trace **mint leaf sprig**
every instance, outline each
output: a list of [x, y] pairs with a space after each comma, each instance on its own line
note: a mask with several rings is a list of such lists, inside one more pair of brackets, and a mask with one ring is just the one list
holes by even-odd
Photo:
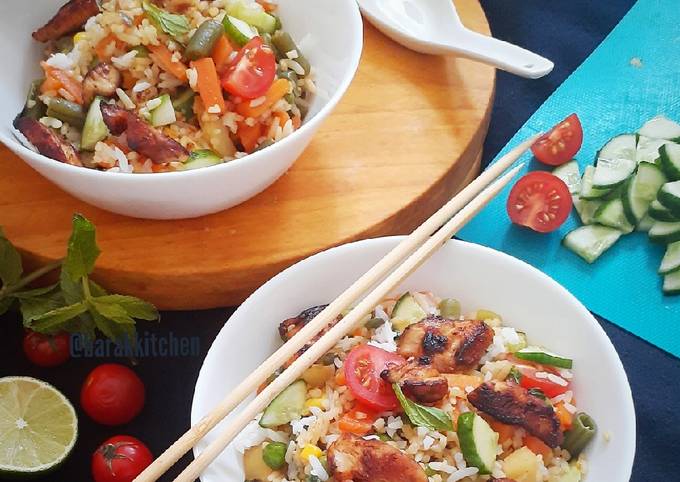
[[[62, 331], [82, 333], [91, 338], [95, 338], [97, 330], [113, 341], [134, 340], [136, 319], [153, 321], [159, 319], [159, 313], [152, 304], [132, 296], [111, 294], [89, 279], [101, 251], [96, 243], [96, 231], [94, 225], [83, 216], [76, 214], [73, 219], [73, 230], [68, 243], [67, 254], [64, 260], [44, 267], [22, 278], [23, 271], [20, 255], [0, 231], [0, 279], [3, 284], [0, 290], [0, 314], [4, 313], [17, 300], [19, 304], [25, 327], [44, 334], [51, 334]], [[19, 290], [34, 280], [60, 266], [61, 270], [59, 282], [52, 286], [24, 291]]]
[[435, 407], [429, 407], [418, 404], [412, 401], [406, 397], [398, 383], [393, 383], [392, 385], [394, 392], [410, 422], [415, 425], [425, 427], [431, 430], [442, 431], [453, 431], [453, 423], [450, 416], [442, 410]]

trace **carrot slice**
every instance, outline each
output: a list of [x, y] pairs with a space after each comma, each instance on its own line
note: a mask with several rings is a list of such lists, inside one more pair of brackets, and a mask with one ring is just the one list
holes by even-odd
[[221, 113], [225, 112], [225, 102], [222, 93], [222, 89], [213, 59], [208, 57], [191, 62], [191, 66], [197, 71], [197, 86], [199, 94], [203, 103], [206, 108], [210, 112], [211, 107], [218, 106]]
[[257, 123], [253, 126], [249, 126], [244, 122], [240, 122], [236, 125], [238, 125], [237, 136], [238, 136], [245, 151], [249, 153], [253, 152], [257, 144], [258, 139], [262, 136], [262, 128], [261, 124]]
[[94, 49], [96, 55], [99, 60], [103, 62], [108, 60], [112, 56], [107, 55], [107, 51], [111, 43], [116, 43], [117, 46], [120, 42], [119, 40], [112, 32], [97, 43]]
[[[72, 76], [65, 71], [49, 66], [43, 63], [43, 68], [46, 74], [46, 80], [42, 87], [44, 89], [47, 82], [47, 87], [56, 87], [55, 91], [63, 87], [73, 98], [74, 102], [83, 105], [83, 93], [82, 84], [74, 79]], [[52, 78], [53, 80], [48, 83], [47, 78]]]
[[571, 428], [573, 421], [573, 417], [571, 413], [567, 410], [563, 403], [557, 403], [554, 408], [557, 416], [560, 422], [561, 430], [565, 431]]
[[150, 57], [164, 70], [183, 82], [187, 82], [187, 77], [186, 73], [187, 67], [180, 61], [175, 61], [173, 58], [173, 52], [163, 45], [154, 46], [152, 45], [147, 46], [151, 52]]
[[41, 85], [41, 93], [44, 94], [48, 92], [55, 92], [63, 87], [61, 83], [53, 77], [48, 74], [47, 73], [45, 79]]
[[551, 459], [553, 454], [552, 449], [548, 446], [542, 441], [536, 437], [530, 435], [526, 435], [524, 439], [524, 445], [536, 455], [542, 455], [544, 462], [548, 463]]
[[295, 115], [292, 119], [292, 123], [295, 130], [299, 129], [301, 126], [301, 118], [299, 115]]
[[371, 431], [373, 423], [378, 419], [379, 413], [361, 405], [357, 404], [354, 408], [344, 414], [340, 419], [338, 423], [338, 428], [343, 432], [351, 433], [360, 436], [365, 435]]
[[512, 440], [517, 427], [515, 426], [503, 423], [489, 416], [482, 417], [488, 422], [492, 429], [499, 434], [499, 442], [502, 444], [508, 440]]
[[260, 116], [270, 108], [279, 100], [287, 94], [290, 88], [290, 82], [286, 79], [279, 79], [274, 82], [265, 95], [265, 101], [261, 104], [253, 107], [249, 104], [253, 101], [247, 101], [240, 104], [236, 107], [237, 112], [245, 117], [251, 117], [256, 118]]
[[125, 70], [123, 71], [122, 72], [122, 84], [125, 89], [131, 89], [136, 84], [137, 80], [132, 74], [129, 70]]
[[214, 61], [216, 69], [219, 72], [226, 67], [228, 61], [231, 54], [234, 50], [226, 35], [222, 35], [216, 43], [214, 47], [211, 55]]

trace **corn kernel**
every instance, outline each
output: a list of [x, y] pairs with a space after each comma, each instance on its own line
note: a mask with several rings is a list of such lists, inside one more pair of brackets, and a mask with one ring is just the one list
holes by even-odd
[[313, 455], [318, 458], [322, 456], [323, 452], [320, 448], [314, 445], [310, 444], [306, 444], [300, 453], [300, 457], [305, 461], [308, 461], [309, 457]]
[[73, 38], [74, 43], [77, 43], [87, 38], [87, 34], [84, 32], [79, 32], [75, 34]]
[[307, 408], [315, 407], [319, 408], [323, 408], [325, 399], [323, 398], [311, 398], [307, 400], [306, 400], [304, 405]]

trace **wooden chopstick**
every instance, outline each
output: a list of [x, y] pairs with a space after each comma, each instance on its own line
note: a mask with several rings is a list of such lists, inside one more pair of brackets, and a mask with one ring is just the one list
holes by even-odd
[[430, 217], [329, 305], [291, 339], [259, 366], [242, 382], [233, 390], [208, 414], [192, 427], [176, 441], [134, 480], [134, 482], [154, 482], [160, 477], [250, 394], [256, 390], [269, 377], [272, 372], [280, 367], [296, 353], [312, 338], [377, 282], [420, 245], [433, 233], [466, 205], [495, 179], [518, 159], [533, 143], [540, 133], [523, 142], [498, 160]]
[[[515, 176], [524, 165], [520, 164], [511, 170], [487, 188], [462, 209], [440, 229], [425, 241], [419, 248], [391, 273], [353, 309], [296, 360], [237, 415], [208, 447], [176, 478], [174, 482], [193, 482], [247, 424], [266, 408], [273, 398], [301, 376], [303, 372], [313, 364], [336, 344], [340, 339], [353, 330], [376, 305], [445, 243], [500, 192]], [[279, 365], [270, 365], [266, 368], [271, 372], [279, 368]], [[245, 397], [251, 392], [238, 394]]]

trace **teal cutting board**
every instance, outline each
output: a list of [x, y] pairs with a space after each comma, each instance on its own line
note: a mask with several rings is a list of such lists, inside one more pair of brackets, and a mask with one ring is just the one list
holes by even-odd
[[[583, 124], [584, 142], [577, 156], [581, 168], [592, 163], [596, 152], [610, 137], [625, 132], [634, 132], [649, 118], [661, 114], [680, 121], [680, 0], [639, 0], [599, 47], [590, 56], [539, 109], [516, 134], [503, 152], [534, 133], [548, 130], [555, 123], [573, 112], [577, 112]], [[675, 355], [680, 357], [680, 297], [669, 297], [662, 294], [660, 277], [656, 274], [664, 249], [649, 242], [646, 233], [634, 233], [623, 238], [591, 266], [560, 245], [565, 234], [579, 225], [575, 215], [559, 230], [545, 236], [510, 224], [505, 209], [509, 188], [499, 196], [460, 233], [458, 237], [504, 251], [530, 263], [555, 279], [568, 289], [592, 311], [644, 339]], [[527, 170], [544, 169], [527, 154]]]

